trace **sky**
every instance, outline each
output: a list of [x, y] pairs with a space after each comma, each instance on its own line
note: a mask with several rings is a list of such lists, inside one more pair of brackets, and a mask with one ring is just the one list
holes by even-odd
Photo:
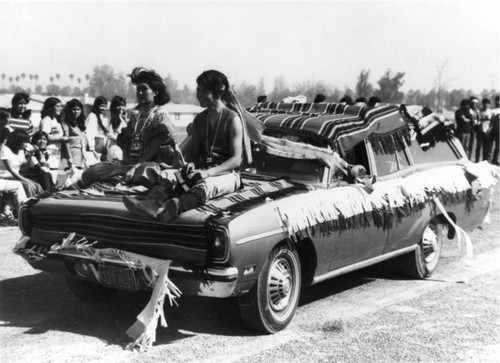
[[405, 73], [403, 90], [416, 89], [428, 91], [434, 87], [438, 68], [443, 66], [443, 79], [449, 88], [470, 89], [478, 93], [484, 89], [499, 88], [500, 49], [500, 1], [391, 0], [387, 1], [225, 1], [166, 1], [90, 2], [60, 1], [54, 2], [26, 1], [0, 2], [0, 72], [12, 77], [24, 73], [39, 74], [41, 84], [47, 83], [50, 76], [61, 73], [63, 82], [69, 83], [68, 73], [82, 78], [97, 65], [109, 64], [117, 72], [128, 74], [136, 65], [154, 69], [163, 76], [170, 74], [180, 84], [195, 88], [195, 78], [204, 70], [216, 69], [225, 73], [233, 85], [243, 82], [258, 85], [260, 78], [264, 79], [267, 91], [271, 91], [274, 79], [281, 75], [291, 86], [307, 81], [324, 83], [342, 89], [346, 87], [354, 88], [361, 69], [370, 70], [370, 81], [373, 85], [388, 70]]

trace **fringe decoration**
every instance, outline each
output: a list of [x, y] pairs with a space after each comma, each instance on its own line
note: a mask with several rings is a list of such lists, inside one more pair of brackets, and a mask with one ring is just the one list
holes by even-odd
[[[273, 205], [284, 232], [290, 239], [295, 240], [303, 236], [326, 235], [339, 231], [350, 229], [365, 228], [373, 222], [376, 226], [385, 229], [392, 228], [395, 222], [399, 223], [402, 219], [420, 211], [438, 197], [443, 206], [450, 205], [465, 204], [468, 211], [474, 199], [471, 189], [471, 185], [466, 176], [466, 171], [461, 165], [456, 165], [422, 171], [405, 177], [381, 181], [372, 185], [373, 190], [369, 195], [361, 186], [353, 185], [328, 189], [316, 190], [308, 193], [292, 196], [274, 201]], [[483, 187], [496, 182], [491, 166], [487, 164], [476, 164], [471, 168], [478, 175]]]
[[[116, 259], [126, 263], [132, 269], [138, 269], [142, 271], [145, 279], [153, 289], [152, 295], [150, 300], [146, 306], [137, 317], [137, 321], [126, 331], [127, 335], [135, 341], [127, 345], [127, 349], [137, 349], [142, 352], [150, 349], [156, 339], [156, 330], [159, 319], [162, 327], [167, 327], [167, 323], [165, 318], [163, 309], [165, 297], [168, 297], [170, 305], [177, 304], [176, 300], [181, 294], [180, 290], [173, 283], [168, 277], [171, 260], [164, 260], [122, 250], [108, 248], [102, 249], [97, 249], [92, 246], [98, 242], [89, 243], [85, 237], [75, 242], [75, 233], [72, 233], [62, 240], [62, 244], [51, 246], [51, 252], [56, 253], [61, 250], [73, 249], [77, 251], [99, 263], [105, 259]], [[98, 271], [94, 271], [95, 276], [99, 281], [100, 277]]]

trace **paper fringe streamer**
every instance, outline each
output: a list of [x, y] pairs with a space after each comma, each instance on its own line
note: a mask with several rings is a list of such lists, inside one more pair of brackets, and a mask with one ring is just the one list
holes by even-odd
[[[60, 245], [53, 245], [50, 251], [55, 252], [65, 249], [74, 249], [98, 262], [102, 261], [104, 258], [109, 259], [117, 258], [126, 263], [131, 268], [141, 269], [145, 278], [152, 287], [154, 286], [151, 298], [146, 306], [137, 317], [137, 321], [126, 331], [127, 335], [135, 341], [127, 345], [128, 350], [137, 348], [140, 352], [150, 350], [156, 338], [156, 330], [159, 319], [162, 327], [167, 327], [167, 323], [165, 318], [163, 309], [165, 297], [167, 296], [171, 305], [176, 304], [175, 299], [181, 296], [181, 292], [168, 277], [171, 260], [163, 260], [121, 250], [108, 248], [106, 249], [97, 249], [92, 247], [96, 242], [90, 243], [84, 238], [74, 242], [75, 233], [72, 233], [64, 239]], [[94, 273], [97, 279], [100, 279], [99, 273], [95, 269]]]
[[284, 232], [290, 239], [296, 240], [303, 236], [308, 237], [318, 234], [326, 235], [339, 231], [369, 226], [371, 218], [377, 227], [391, 228], [395, 217], [398, 222], [404, 217], [422, 210], [429, 203], [437, 198], [444, 206], [465, 203], [468, 211], [474, 200], [471, 189], [471, 185], [466, 177], [464, 168], [468, 170], [472, 169], [483, 187], [490, 187], [497, 182], [495, 170], [488, 162], [463, 166], [457, 165], [431, 169], [419, 172], [400, 178], [376, 182], [373, 186], [374, 191], [369, 194], [361, 187], [356, 185], [326, 189], [315, 190], [308, 193], [291, 196], [280, 200], [274, 201], [273, 205]]

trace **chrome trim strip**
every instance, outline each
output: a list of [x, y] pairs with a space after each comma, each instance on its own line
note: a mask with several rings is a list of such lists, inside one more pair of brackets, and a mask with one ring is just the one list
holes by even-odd
[[411, 246], [379, 256], [347, 266], [334, 270], [322, 275], [314, 277], [311, 285], [315, 284], [340, 275], [352, 272], [389, 259], [415, 250], [419, 246], [416, 244]]
[[237, 245], [243, 244], [254, 240], [267, 237], [278, 234], [283, 233], [283, 230], [281, 229], [277, 229], [271, 231], [265, 232], [248, 237], [241, 239], [236, 242]]
[[[232, 278], [237, 278], [238, 274], [238, 268], [236, 267], [215, 268], [209, 267], [207, 270], [208, 274], [214, 276]], [[93, 261], [95, 260], [91, 257], [83, 254], [68, 252], [70, 251], [60, 251], [54, 252], [50, 251], [49, 254], [88, 260]], [[123, 266], [123, 267], [130, 268], [131, 266], [122, 260], [118, 259], [102, 258], [100, 262], [110, 263]], [[170, 270], [178, 272], [192, 274], [193, 271], [184, 268], [180, 266], [171, 265]]]

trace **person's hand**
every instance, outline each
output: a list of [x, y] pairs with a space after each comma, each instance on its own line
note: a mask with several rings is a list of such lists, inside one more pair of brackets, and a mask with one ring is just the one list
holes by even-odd
[[25, 143], [23, 147], [26, 152], [29, 153], [34, 152], [34, 148], [32, 144], [26, 143]]
[[193, 170], [192, 172], [188, 174], [188, 178], [192, 180], [195, 179], [204, 179], [210, 176], [207, 170]]

